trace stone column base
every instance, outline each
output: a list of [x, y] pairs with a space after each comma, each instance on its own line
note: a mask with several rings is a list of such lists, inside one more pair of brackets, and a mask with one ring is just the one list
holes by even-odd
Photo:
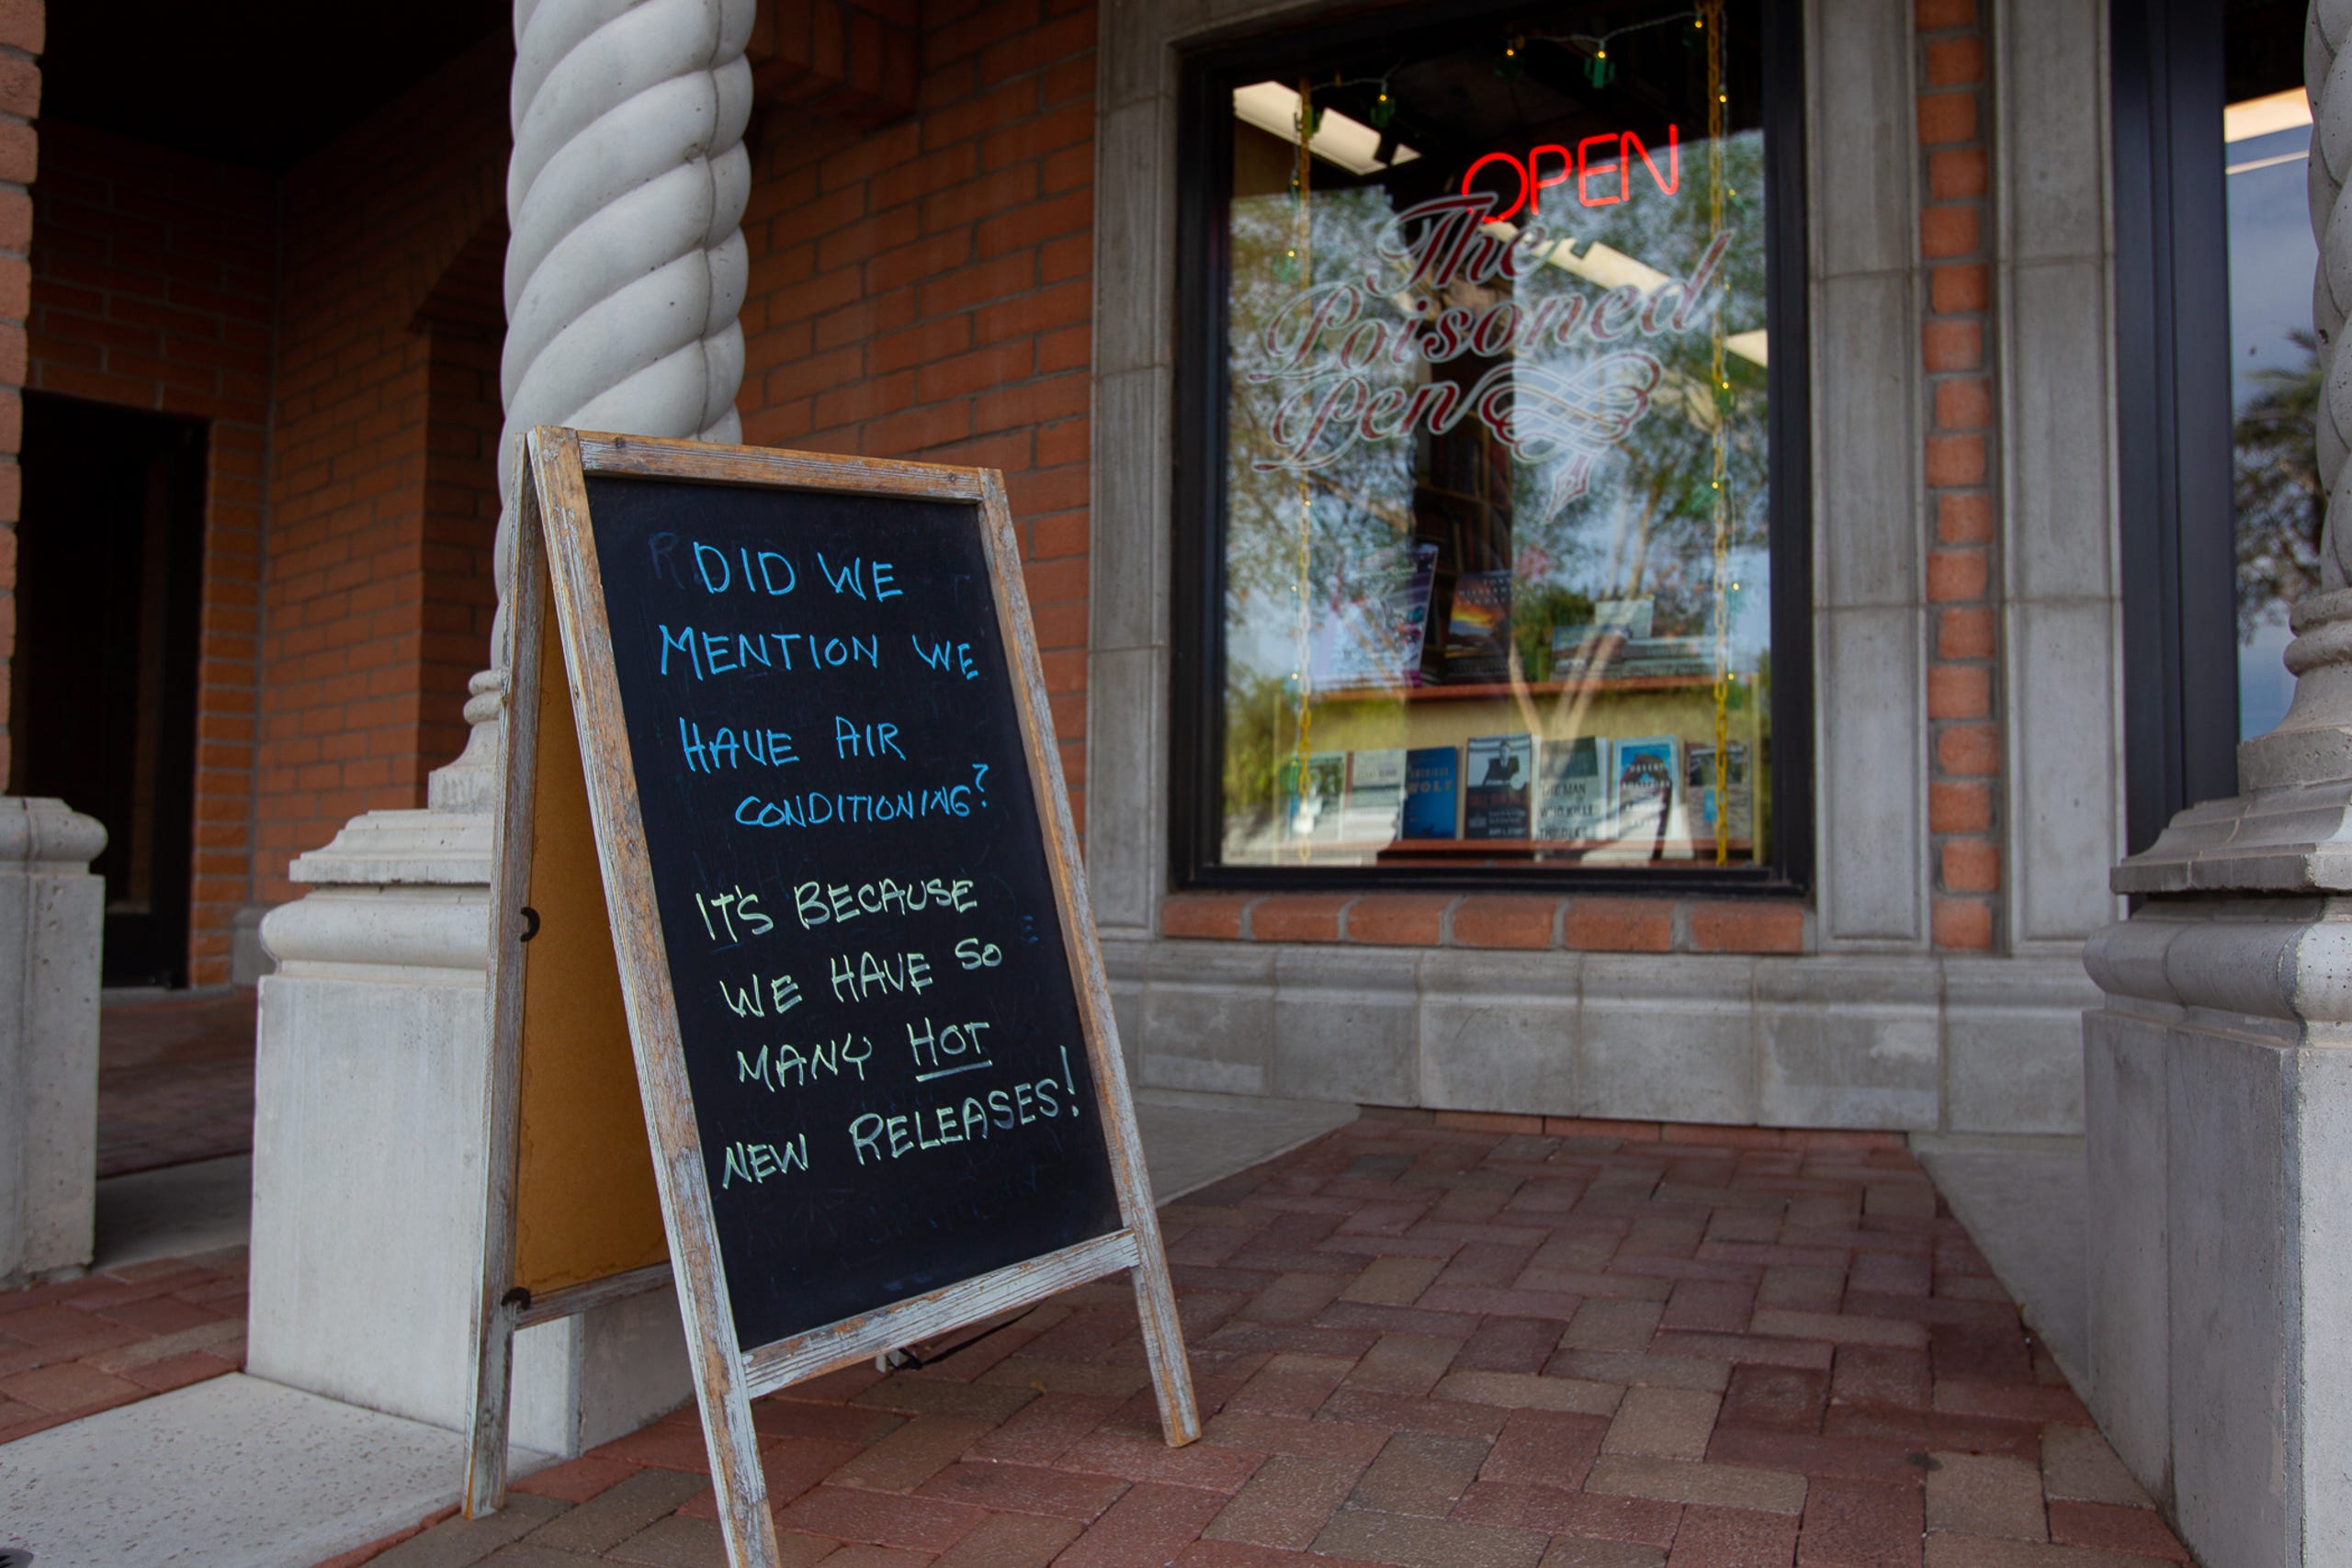
[[107, 840], [103, 827], [53, 798], [0, 796], [0, 1287], [88, 1264], [92, 1256], [95, 1195], [96, 1116], [103, 884], [87, 867]]
[[[405, 810], [356, 818], [328, 848], [298, 860], [293, 874], [316, 890], [269, 913], [262, 932], [280, 968], [261, 980], [248, 1370], [258, 1375], [378, 1410], [460, 1430], [469, 1425], [474, 1371], [473, 1325], [481, 1280], [489, 818], [447, 812]], [[635, 1428], [690, 1397], [691, 1384], [674, 1301], [665, 1292], [536, 1327], [518, 1337], [514, 1376], [514, 1441], [565, 1456]]]
[[2085, 1019], [2086, 1153], [2093, 1223], [2089, 1229], [2090, 1406], [2125, 1464], [2166, 1507], [2183, 1540], [2201, 1562], [2235, 1568], [2318, 1568], [2352, 1562], [2352, 902], [2305, 897], [2150, 906], [2092, 942], [2086, 961], [2109, 999]]

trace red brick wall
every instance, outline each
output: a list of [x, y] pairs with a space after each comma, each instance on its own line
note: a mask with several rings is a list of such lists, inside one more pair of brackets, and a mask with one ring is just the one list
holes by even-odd
[[[19, 389], [26, 381], [26, 322], [28, 312], [29, 268], [28, 255], [34, 220], [28, 189], [34, 179], [37, 160], [36, 137], [29, 121], [38, 110], [40, 80], [36, 60], [42, 45], [45, 18], [44, 0], [0, 0], [0, 694], [7, 690], [15, 642], [16, 525], [19, 514], [20, 485], [17, 457], [21, 439], [22, 412]], [[6, 715], [0, 712], [0, 780], [8, 774], [10, 757]]]
[[497, 320], [496, 274], [477, 265], [483, 231], [502, 222], [496, 195], [506, 150], [507, 45], [492, 39], [300, 164], [288, 174], [266, 572], [256, 884], [259, 897], [277, 902], [298, 891], [284, 876], [291, 857], [325, 842], [356, 813], [423, 805], [426, 775], [460, 749], [466, 675], [487, 661], [492, 487], [488, 459], [498, 427], [493, 351], [477, 322], [485, 310]]
[[1091, 0], [937, 0], [923, 6], [922, 56], [913, 116], [871, 131], [777, 105], [754, 119], [754, 180], [744, 224], [751, 253], [745, 382], [739, 399], [748, 443], [984, 466], [1003, 469], [1027, 564], [1026, 579], [1073, 807], [1083, 826], [1095, 19]]
[[28, 386], [45, 391], [204, 420], [209, 426], [200, 629], [189, 978], [198, 986], [228, 980], [232, 918], [251, 897], [258, 605], [276, 245], [274, 183], [265, 175], [57, 122], [44, 123], [40, 175], [31, 191], [38, 239], [32, 247]]
[[1930, 401], [1924, 471], [1935, 532], [1924, 586], [1936, 623], [1927, 695], [1932, 741], [1929, 823], [1936, 874], [1932, 917], [1935, 943], [1945, 950], [1984, 950], [1996, 945], [2001, 877], [1996, 820], [2002, 748], [1996, 711], [1998, 626], [1995, 599], [1997, 499], [1993, 484], [1993, 385], [1989, 373], [1991, 213], [1989, 209], [1987, 41], [1977, 0], [1916, 0], [1921, 84], [1917, 125], [1924, 171], [1920, 246], [1928, 285], [1921, 350]]

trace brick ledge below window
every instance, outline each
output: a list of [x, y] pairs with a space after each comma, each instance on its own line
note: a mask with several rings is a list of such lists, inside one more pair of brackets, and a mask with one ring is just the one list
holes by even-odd
[[1652, 897], [1381, 893], [1188, 893], [1167, 897], [1160, 905], [1159, 931], [1164, 938], [1513, 950], [1560, 950], [1596, 952], [1793, 954], [1806, 952], [1806, 908], [1794, 898], [1739, 900]]

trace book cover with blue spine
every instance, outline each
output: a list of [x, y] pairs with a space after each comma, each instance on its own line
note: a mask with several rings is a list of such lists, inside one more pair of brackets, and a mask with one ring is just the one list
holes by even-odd
[[1411, 750], [1407, 755], [1406, 792], [1401, 837], [1405, 839], [1448, 840], [1458, 837], [1460, 754], [1455, 747], [1447, 746]]

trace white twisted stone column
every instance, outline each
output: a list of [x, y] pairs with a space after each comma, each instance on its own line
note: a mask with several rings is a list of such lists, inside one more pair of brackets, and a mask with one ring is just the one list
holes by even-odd
[[506, 413], [498, 459], [503, 508], [494, 555], [498, 605], [491, 667], [473, 677], [465, 715], [474, 727], [463, 755], [431, 781], [435, 809], [488, 811], [495, 786], [494, 724], [506, 674], [496, 663], [511, 587], [519, 434], [537, 424], [558, 423], [639, 434], [732, 441], [741, 435], [733, 400], [742, 375], [743, 344], [738, 316], [747, 279], [747, 252], [739, 225], [749, 194], [750, 163], [741, 141], [754, 93], [744, 51], [754, 21], [754, 0], [516, 0], [505, 294], [508, 321], [501, 381]]
[[2308, 168], [2310, 211], [2321, 254], [2313, 288], [2313, 318], [2326, 375], [2315, 432], [2320, 476], [2329, 496], [2322, 543], [2320, 587], [2297, 604], [2290, 617], [2296, 637], [2284, 656], [2298, 682], [2290, 711], [2272, 732], [2245, 743], [2239, 750], [2240, 789], [2248, 792], [2352, 778], [2352, 476], [2346, 473], [2346, 455], [2352, 451], [2352, 357], [2343, 354], [2343, 330], [2352, 304], [2352, 204], [2344, 194], [2347, 176], [2352, 176], [2352, 0], [2314, 0], [2307, 15], [2304, 70], [2315, 123]]
[[[483, 1003], [492, 808], [501, 774], [493, 738], [504, 672], [495, 668], [473, 678], [466, 752], [432, 777], [429, 810], [368, 812], [289, 869], [312, 893], [271, 911], [262, 937], [282, 967], [265, 980], [259, 1037], [249, 1366], [273, 1381], [458, 1430], [472, 1419], [487, 1043]], [[503, 513], [495, 554], [501, 623], [512, 586], [517, 433], [546, 422], [662, 436], [732, 439], [743, 354], [737, 319], [747, 271], [740, 224], [750, 180], [741, 138], [753, 95], [745, 52], [756, 0], [516, 0], [502, 450]], [[567, 1454], [642, 1425], [691, 1392], [673, 1303], [652, 1294], [534, 1328], [515, 1342], [513, 1435], [518, 1444]]]

